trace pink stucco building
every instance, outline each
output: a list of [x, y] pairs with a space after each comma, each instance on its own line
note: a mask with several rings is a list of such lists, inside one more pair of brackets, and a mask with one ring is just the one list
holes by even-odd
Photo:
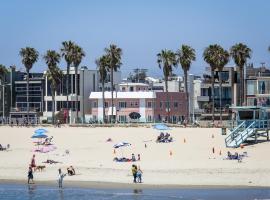
[[[129, 122], [133, 120], [129, 116], [130, 113], [135, 112], [140, 114], [139, 122], [154, 122], [167, 121], [168, 111], [170, 115], [172, 123], [176, 123], [183, 120], [187, 115], [187, 101], [185, 93], [181, 92], [169, 92], [169, 109], [166, 109], [168, 102], [167, 104], [166, 92], [162, 92], [148, 91], [143, 85], [134, 87], [129, 85], [121, 86], [120, 84], [120, 92], [113, 92], [114, 102], [114, 106], [111, 105], [111, 92], [105, 92], [105, 113], [107, 118], [112, 116], [116, 117], [119, 122]], [[89, 98], [91, 106], [90, 111], [93, 120], [103, 120], [102, 92], [91, 92]]]

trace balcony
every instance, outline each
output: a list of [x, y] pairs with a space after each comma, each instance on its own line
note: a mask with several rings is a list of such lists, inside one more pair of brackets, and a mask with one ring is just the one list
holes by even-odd
[[208, 102], [209, 100], [209, 96], [197, 96], [197, 101], [200, 102]]

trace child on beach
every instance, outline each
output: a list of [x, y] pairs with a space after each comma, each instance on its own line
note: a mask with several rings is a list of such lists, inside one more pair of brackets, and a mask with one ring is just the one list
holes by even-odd
[[142, 183], [142, 175], [143, 173], [141, 169], [140, 170], [140, 166], [138, 166], [137, 173], [137, 179], [139, 180], [136, 180], [140, 183]]
[[28, 173], [28, 184], [30, 184], [30, 179], [32, 182], [32, 184], [34, 184], [33, 177], [33, 171], [31, 166], [29, 166]]
[[58, 178], [58, 182], [59, 188], [62, 188], [63, 186], [63, 180], [66, 175], [67, 174], [63, 174], [60, 168], [58, 170], [59, 173]]

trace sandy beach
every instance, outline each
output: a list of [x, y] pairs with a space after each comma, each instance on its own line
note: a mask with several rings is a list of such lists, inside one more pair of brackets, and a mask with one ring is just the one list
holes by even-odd
[[[125, 163], [119, 162], [114, 162], [112, 158], [119, 156], [131, 157], [132, 153], [141, 155], [141, 161], [135, 162], [143, 171], [143, 184], [139, 185], [152, 186], [174, 187], [179, 186], [255, 186], [270, 187], [270, 160], [266, 158], [269, 152], [270, 142], [264, 142], [254, 145], [245, 146], [243, 149], [229, 149], [225, 147], [224, 140], [225, 136], [221, 135], [221, 130], [213, 128], [173, 128], [169, 132], [174, 140], [172, 143], [156, 143], [155, 140], [159, 133], [158, 131], [151, 128], [76, 128], [78, 127], [46, 128], [49, 136], [53, 136], [53, 143], [57, 146], [57, 150], [47, 153], [33, 153], [34, 143], [35, 140], [30, 138], [34, 133], [37, 128], [5, 127], [0, 127], [0, 144], [5, 145], [9, 143], [11, 147], [9, 151], [0, 151], [0, 180], [13, 182], [26, 180], [28, 167], [30, 163], [32, 155], [36, 154], [36, 165], [46, 165], [45, 171], [39, 172], [34, 172], [35, 182], [56, 183], [57, 175], [57, 169], [61, 168], [66, 171], [66, 168], [71, 165], [75, 168], [77, 174], [74, 176], [66, 176], [65, 183], [86, 185], [89, 183], [100, 185], [103, 183], [108, 186], [117, 183], [120, 188], [127, 184], [132, 185], [131, 165], [135, 163], [129, 162]], [[236, 151], [239, 153], [247, 152], [248, 156], [240, 163], [235, 160], [225, 160], [228, 150], [233, 153]], [[123, 141], [133, 144], [129, 147], [114, 151], [113, 145]], [[48, 158], [62, 163], [54, 164], [43, 164]], [[107, 142], [108, 137], [112, 139], [112, 142]], [[67, 156], [66, 149], [70, 152]], [[215, 153], [212, 152], [214, 147]]]

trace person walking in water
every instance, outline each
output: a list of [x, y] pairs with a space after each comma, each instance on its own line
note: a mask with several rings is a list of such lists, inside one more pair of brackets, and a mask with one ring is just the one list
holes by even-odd
[[33, 177], [33, 171], [31, 166], [29, 166], [28, 173], [28, 184], [30, 184], [30, 179], [32, 182], [32, 184], [34, 184]]
[[59, 173], [58, 178], [58, 182], [59, 188], [62, 188], [63, 186], [63, 180], [66, 175], [67, 174], [63, 174], [60, 168], [58, 170]]

